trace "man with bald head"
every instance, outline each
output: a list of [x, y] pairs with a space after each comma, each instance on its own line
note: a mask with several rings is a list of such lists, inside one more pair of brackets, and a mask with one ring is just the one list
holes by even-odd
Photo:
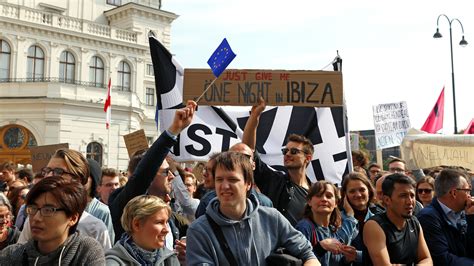
[[[241, 153], [248, 156], [252, 166], [253, 170], [255, 170], [255, 165], [253, 153], [251, 149], [247, 144], [240, 142], [241, 143], [237, 143], [230, 147], [229, 151], [232, 151]], [[261, 193], [255, 183], [253, 183], [253, 185], [250, 191], [251, 194], [255, 194], [261, 205], [264, 206], [273, 207], [273, 205], [271, 199]]]

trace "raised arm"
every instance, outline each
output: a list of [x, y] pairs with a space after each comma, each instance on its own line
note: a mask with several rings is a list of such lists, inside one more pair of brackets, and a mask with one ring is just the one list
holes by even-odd
[[121, 211], [130, 200], [136, 196], [144, 194], [153, 180], [159, 168], [165, 159], [170, 149], [176, 141], [175, 140], [176, 136], [192, 122], [192, 121], [197, 104], [193, 101], [188, 101], [187, 106], [176, 111], [174, 119], [169, 129], [162, 133], [158, 139], [153, 144], [140, 161], [133, 174], [133, 176], [127, 183], [122, 191], [118, 194], [109, 207], [113, 218], [120, 220]]
[[181, 131], [191, 124], [197, 105], [197, 103], [191, 100], [189, 100], [185, 108], [178, 109], [175, 114], [173, 121], [171, 125], [168, 129], [169, 133], [174, 134], [172, 135], [176, 136], [181, 133]]
[[250, 115], [245, 126], [242, 139], [242, 142], [246, 144], [254, 151], [255, 151], [256, 143], [256, 135], [257, 129], [259, 122], [260, 116], [263, 112], [266, 106], [265, 100], [261, 97], [260, 97], [255, 105], [252, 106]]
[[382, 266], [391, 265], [390, 259], [386, 245], [386, 239], [385, 234], [383, 230], [378, 223], [372, 220], [368, 220], [365, 225], [363, 232], [363, 240], [368, 250], [371, 259], [374, 265], [380, 265]]

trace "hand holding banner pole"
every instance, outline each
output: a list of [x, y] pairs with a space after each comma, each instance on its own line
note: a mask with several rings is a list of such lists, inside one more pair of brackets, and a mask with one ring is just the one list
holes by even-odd
[[196, 103], [199, 103], [200, 100], [208, 90], [214, 83], [226, 68], [232, 61], [236, 56], [236, 55], [232, 50], [225, 37], [220, 45], [216, 49], [207, 62], [211, 69], [215, 77], [215, 78], [211, 83], [196, 100]]

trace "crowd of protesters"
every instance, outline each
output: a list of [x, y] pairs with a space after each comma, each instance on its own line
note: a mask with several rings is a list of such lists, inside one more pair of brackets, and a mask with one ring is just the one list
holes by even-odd
[[408, 170], [405, 162], [399, 158], [392, 158], [385, 172], [383, 166], [370, 162], [364, 152], [352, 151], [354, 170], [343, 177], [340, 185], [321, 180], [312, 182], [305, 173], [314, 153], [313, 143], [304, 136], [291, 134], [282, 150], [284, 167], [276, 168], [263, 162], [256, 148], [259, 119], [265, 108], [265, 102], [260, 100], [252, 109], [243, 133], [242, 142], [234, 145], [226, 152], [212, 154], [208, 161], [194, 165], [194, 169], [183, 167], [169, 156], [171, 147], [176, 143], [178, 136], [192, 121], [197, 104], [190, 100], [184, 108], [177, 110], [171, 126], [161, 134], [149, 149], [137, 152], [130, 158], [126, 173], [110, 168], [101, 168], [98, 163], [71, 149], [58, 149], [40, 172], [34, 173], [27, 169], [18, 169], [10, 162], [0, 162], [0, 265], [275, 265], [284, 261], [298, 261], [303, 265], [390, 265], [395, 264], [416, 265], [474, 265], [474, 201], [472, 197], [472, 172], [461, 167], [438, 167], [427, 169]]

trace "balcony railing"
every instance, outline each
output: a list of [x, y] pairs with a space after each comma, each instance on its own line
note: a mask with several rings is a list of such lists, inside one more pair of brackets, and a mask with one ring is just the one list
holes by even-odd
[[5, 17], [49, 26], [55, 28], [73, 31], [112, 39], [132, 43], [137, 43], [137, 32], [127, 30], [96, 23], [90, 21], [48, 12], [8, 3], [0, 3], [0, 18]]
[[37, 78], [7, 78], [9, 79], [2, 78], [0, 79], [0, 83], [39, 83], [43, 82], [50, 83], [57, 83], [70, 84], [89, 87], [103, 88], [105, 89], [106, 88], [106, 84], [93, 82], [83, 81], [68, 79], [53, 77], [47, 77], [41, 78], [35, 77]]

